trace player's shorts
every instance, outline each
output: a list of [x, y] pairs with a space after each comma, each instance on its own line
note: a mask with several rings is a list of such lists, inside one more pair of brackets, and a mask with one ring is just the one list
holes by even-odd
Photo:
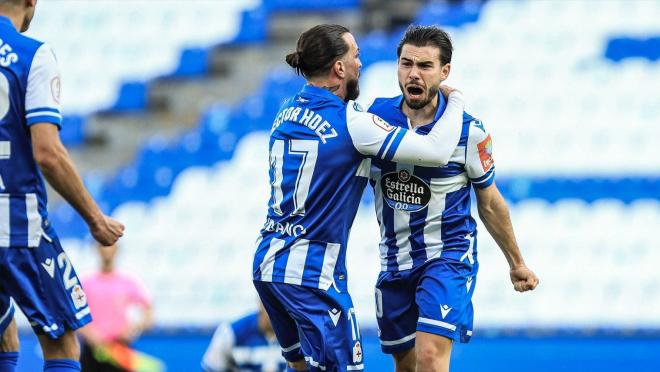
[[338, 372], [364, 370], [361, 337], [351, 298], [347, 292], [339, 292], [332, 286], [326, 291], [320, 289], [283, 283], [253, 281], [272, 324], [275, 333], [282, 349], [282, 355], [289, 361], [293, 362], [305, 359], [310, 371]]
[[413, 269], [397, 272], [381, 272], [376, 285], [376, 308], [382, 352], [390, 354], [406, 350], [415, 345], [416, 330], [442, 336], [458, 342], [467, 343], [471, 339], [473, 320], [473, 308], [471, 300], [475, 288], [478, 265], [475, 254], [473, 263], [440, 258], [429, 261]]
[[64, 252], [57, 237], [52, 229], [48, 229], [37, 248], [20, 247], [0, 248], [0, 312], [12, 307], [10, 297], [23, 312], [37, 334], [45, 334], [54, 339], [58, 338], [67, 330], [75, 330], [89, 323], [92, 319], [85, 295], [75, 271], [68, 257]]

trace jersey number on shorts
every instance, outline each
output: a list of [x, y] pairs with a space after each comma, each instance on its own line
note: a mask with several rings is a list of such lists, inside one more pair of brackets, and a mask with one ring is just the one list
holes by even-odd
[[58, 255], [57, 259], [59, 268], [64, 271], [63, 274], [63, 281], [65, 289], [69, 290], [79, 283], [78, 279], [74, 274], [72, 277], [72, 266], [70, 261], [67, 255], [63, 252]]
[[[5, 75], [0, 71], [0, 120], [3, 120], [9, 110], [10, 105], [9, 94], [9, 83]], [[0, 161], [9, 159], [11, 154], [11, 143], [7, 141], [0, 138]], [[0, 191], [4, 191], [5, 186], [1, 173], [0, 176]]]
[[318, 155], [318, 141], [314, 140], [295, 140], [293, 139], [288, 141], [288, 150], [285, 155], [285, 140], [275, 140], [272, 146], [270, 156], [270, 164], [273, 175], [272, 189], [273, 197], [273, 201], [270, 207], [279, 215], [283, 215], [282, 206], [281, 206], [285, 191], [286, 193], [292, 190], [284, 190], [288, 185], [283, 185], [284, 174], [283, 173], [284, 162], [288, 159], [292, 161], [296, 160], [301, 162], [299, 166], [293, 187], [293, 199], [294, 209], [291, 215], [305, 216], [305, 204], [309, 191]]

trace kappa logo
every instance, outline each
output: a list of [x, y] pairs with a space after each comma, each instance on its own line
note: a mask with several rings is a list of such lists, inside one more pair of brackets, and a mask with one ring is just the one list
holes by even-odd
[[444, 320], [447, 315], [452, 309], [452, 308], [447, 305], [441, 305], [440, 309], [442, 317]]
[[335, 308], [328, 310], [328, 312], [330, 317], [335, 327], [337, 326], [338, 322], [339, 319], [341, 315], [341, 311]]
[[43, 268], [44, 268], [51, 278], [54, 278], [55, 267], [55, 263], [53, 259], [52, 258], [48, 258], [43, 262], [41, 264]]

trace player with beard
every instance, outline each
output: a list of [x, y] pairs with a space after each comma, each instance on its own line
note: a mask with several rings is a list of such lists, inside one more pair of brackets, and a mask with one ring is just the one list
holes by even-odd
[[[506, 203], [495, 185], [491, 138], [480, 121], [465, 112], [460, 137], [448, 147], [452, 154], [447, 166], [419, 166], [406, 161], [374, 159], [371, 168], [370, 183], [374, 189], [376, 210], [381, 232], [381, 269], [376, 286], [376, 308], [382, 351], [393, 355], [397, 371], [448, 371], [453, 341], [468, 342], [472, 334], [473, 312], [471, 300], [474, 291], [478, 267], [476, 221], [471, 217], [470, 192], [474, 186], [480, 218], [504, 254], [510, 266], [510, 278], [516, 291], [522, 292], [534, 289], [538, 283], [536, 275], [526, 266], [516, 242]], [[394, 125], [422, 135], [433, 132], [447, 113], [447, 101], [438, 91], [442, 82], [448, 78], [453, 47], [449, 35], [438, 27], [414, 26], [407, 30], [398, 47], [398, 79], [402, 95], [392, 98], [377, 98], [368, 110]], [[445, 152], [448, 148], [437, 148]]]
[[347, 240], [369, 173], [371, 159], [391, 160], [434, 167], [446, 165], [460, 136], [463, 109], [462, 94], [447, 87], [448, 106], [437, 126], [426, 135], [417, 134], [405, 128], [394, 127], [375, 115], [365, 112], [353, 101], [359, 94], [358, 79], [361, 66], [358, 46], [347, 28], [337, 25], [318, 25], [303, 33], [298, 40], [296, 51], [286, 56], [287, 63], [306, 78], [307, 83], [299, 93], [284, 102], [273, 122], [270, 139], [270, 176], [271, 191], [267, 218], [258, 240], [253, 267], [253, 280], [291, 370], [332, 371], [360, 370], [364, 368], [360, 333], [351, 298], [347, 291], [347, 276], [345, 262]]

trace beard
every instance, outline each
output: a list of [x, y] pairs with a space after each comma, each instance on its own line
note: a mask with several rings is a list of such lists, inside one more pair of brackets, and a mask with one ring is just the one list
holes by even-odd
[[401, 90], [404, 96], [405, 102], [408, 107], [414, 110], [422, 109], [423, 108], [437, 98], [437, 95], [439, 91], [439, 87], [430, 87], [426, 93], [426, 97], [421, 99], [411, 100], [407, 97], [405, 89], [402, 84], [399, 84]]
[[360, 92], [359, 91], [359, 83], [357, 77], [356, 79], [352, 79], [347, 81], [346, 86], [346, 97], [345, 101], [354, 100], [358, 98]]

